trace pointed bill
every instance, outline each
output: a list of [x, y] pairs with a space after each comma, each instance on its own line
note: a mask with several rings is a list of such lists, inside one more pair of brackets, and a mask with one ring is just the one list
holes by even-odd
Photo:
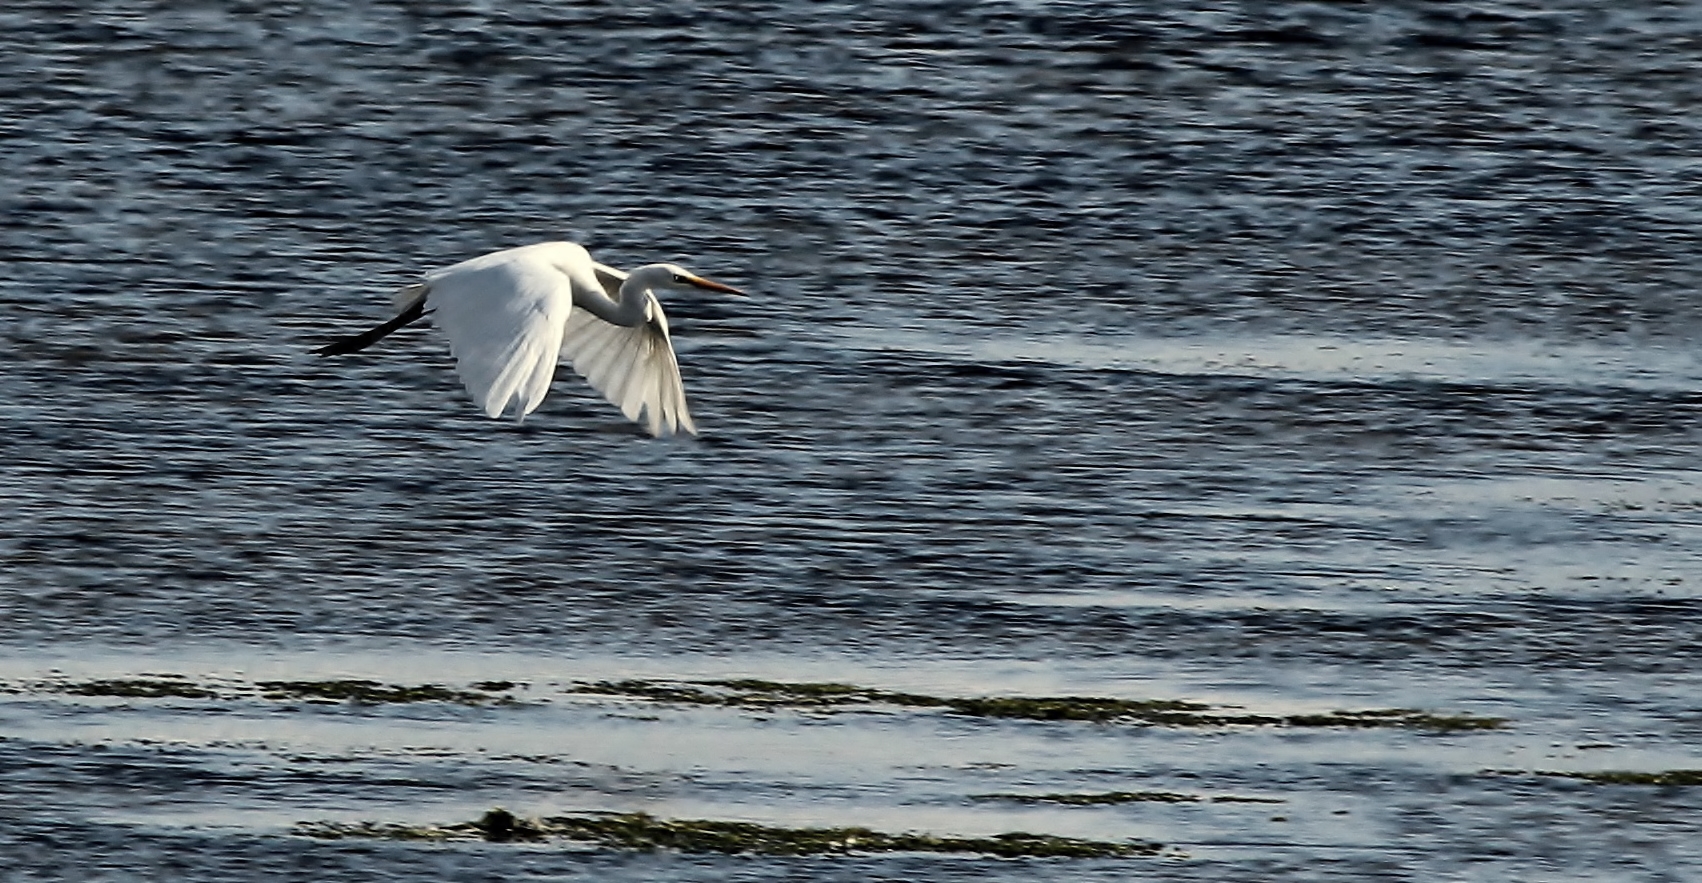
[[742, 291], [724, 284], [696, 276], [687, 276], [686, 281], [693, 286], [740, 297], [748, 296]]

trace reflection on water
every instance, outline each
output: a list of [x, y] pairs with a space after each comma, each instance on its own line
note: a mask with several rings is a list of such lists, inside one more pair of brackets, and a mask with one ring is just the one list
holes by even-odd
[[1173, 375], [1240, 375], [1325, 382], [1424, 382], [1497, 386], [1616, 388], [1685, 393], [1702, 385], [1702, 368], [1693, 352], [1675, 347], [1597, 345], [1521, 339], [1458, 341], [1423, 339], [1387, 339], [1289, 335], [1248, 337], [1219, 336], [1171, 338], [1119, 337], [1101, 331], [1090, 336], [1054, 337], [957, 336], [941, 331], [856, 327], [839, 332], [847, 344], [873, 350], [911, 351], [958, 357], [984, 363], [1044, 362], [1088, 369], [1134, 370]]
[[[1699, 377], [1693, 71], [1680, 63], [1702, 29], [1690, 9], [1326, 4], [1128, 5], [1067, 2], [643, 7], [394, 3], [238, 8], [122, 3], [91, 12], [30, 0], [0, 9], [0, 252], [0, 513], [0, 756], [0, 865], [223, 881], [237, 868], [314, 867], [316, 880], [510, 875], [729, 880], [751, 862], [410, 844], [329, 844], [288, 835], [298, 819], [458, 822], [496, 804], [539, 815], [588, 808], [967, 833], [1011, 828], [1161, 840], [1192, 857], [1137, 864], [1154, 880], [1526, 878], [1534, 867], [1617, 880], [1670, 880], [1698, 858], [1671, 821], [1695, 815], [1695, 792], [1483, 774], [1487, 771], [1696, 768]], [[649, 441], [577, 383], [562, 382], [524, 426], [482, 419], [467, 404], [434, 331], [415, 328], [354, 359], [316, 360], [315, 345], [382, 316], [391, 290], [466, 256], [555, 236], [581, 239], [610, 264], [678, 260], [756, 294], [747, 302], [668, 301], [701, 440]], [[1509, 717], [1507, 731], [1465, 734], [1140, 729], [886, 713], [816, 716], [569, 699], [516, 710], [71, 698], [39, 684], [154, 673], [212, 680], [365, 677], [403, 685], [513, 679], [542, 694], [578, 679], [734, 677], [847, 682], [934, 694], [1177, 698], [1266, 709], [1411, 708]], [[1030, 864], [898, 855], [758, 864], [808, 879], [1127, 879], [1128, 863]], [[1002, 805], [973, 795], [1120, 790], [1268, 795], [1283, 804]]]

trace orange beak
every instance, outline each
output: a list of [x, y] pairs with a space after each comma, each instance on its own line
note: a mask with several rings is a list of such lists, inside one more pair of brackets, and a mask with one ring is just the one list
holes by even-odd
[[719, 292], [739, 297], [748, 297], [745, 293], [736, 288], [696, 276], [689, 276], [686, 281], [696, 287]]

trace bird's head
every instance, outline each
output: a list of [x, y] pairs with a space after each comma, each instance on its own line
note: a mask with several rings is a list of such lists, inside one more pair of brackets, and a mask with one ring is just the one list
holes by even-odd
[[647, 265], [632, 272], [631, 276], [652, 287], [661, 287], [679, 289], [695, 288], [714, 291], [744, 298], [745, 293], [733, 287], [698, 276], [675, 264], [662, 263]]

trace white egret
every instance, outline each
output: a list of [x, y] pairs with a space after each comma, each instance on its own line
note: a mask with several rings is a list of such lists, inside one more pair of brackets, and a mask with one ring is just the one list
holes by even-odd
[[537, 408], [546, 395], [561, 355], [571, 360], [572, 368], [632, 420], [642, 419], [652, 436], [697, 432], [688, 409], [666, 318], [655, 293], [658, 289], [694, 287], [736, 295], [744, 293], [667, 263], [645, 265], [629, 273], [595, 262], [581, 245], [558, 240], [499, 251], [426, 274], [423, 282], [404, 288], [396, 297], [398, 316], [368, 331], [336, 340], [317, 351], [322, 357], [356, 352], [429, 313], [447, 336], [460, 378], [477, 405], [492, 418], [511, 412], [520, 420]]

